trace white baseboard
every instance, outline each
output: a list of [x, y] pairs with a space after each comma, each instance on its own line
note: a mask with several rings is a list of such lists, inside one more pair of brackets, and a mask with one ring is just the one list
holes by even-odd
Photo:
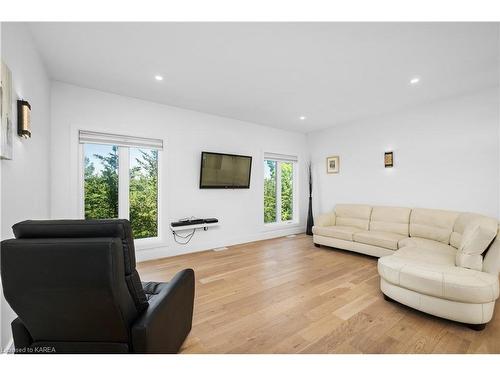
[[216, 248], [212, 249], [212, 250], [217, 252], [222, 251], [228, 250], [228, 247], [218, 247], [220, 248]]
[[285, 228], [273, 230], [269, 230], [254, 234], [242, 237], [228, 239], [224, 241], [210, 242], [193, 247], [186, 248], [182, 248], [182, 246], [170, 247], [162, 247], [149, 249], [137, 250], [136, 255], [137, 262], [157, 259], [191, 253], [205, 251], [217, 248], [233, 246], [245, 243], [269, 239], [287, 236], [293, 234], [297, 234], [305, 232], [305, 227], [300, 225], [289, 228]]

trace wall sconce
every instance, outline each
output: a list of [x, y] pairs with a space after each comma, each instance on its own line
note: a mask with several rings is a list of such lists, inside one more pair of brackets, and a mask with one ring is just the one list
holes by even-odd
[[385, 152], [384, 157], [384, 162], [385, 168], [392, 168], [393, 166], [393, 152], [391, 151], [389, 152]]
[[18, 135], [25, 138], [31, 138], [31, 105], [27, 101], [21, 100], [17, 100], [18, 123]]

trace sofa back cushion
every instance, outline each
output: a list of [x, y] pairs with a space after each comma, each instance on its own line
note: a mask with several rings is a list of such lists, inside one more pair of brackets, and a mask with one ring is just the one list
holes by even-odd
[[369, 228], [370, 217], [372, 209], [371, 206], [366, 205], [344, 204], [338, 204], [335, 209], [336, 219], [336, 226], [347, 226], [359, 228], [364, 230], [368, 230]]
[[424, 238], [437, 241], [444, 243], [449, 244], [451, 234], [456, 220], [459, 214], [458, 212], [432, 209], [416, 208], [412, 210], [410, 217], [410, 236]]
[[463, 236], [466, 229], [472, 230], [472, 227], [477, 224], [489, 228], [490, 231], [495, 232], [497, 231], [498, 222], [493, 218], [488, 217], [483, 215], [472, 213], [460, 213], [455, 223], [450, 239], [450, 245], [458, 249], [459, 249], [462, 243]]
[[461, 214], [455, 226], [457, 231], [462, 231], [461, 235], [454, 231], [455, 236], [454, 241], [460, 236], [460, 244], [456, 256], [456, 265], [462, 267], [481, 271], [483, 267], [483, 254], [488, 248], [496, 236], [498, 229], [498, 223], [496, 219], [486, 217], [481, 215], [473, 214]]
[[411, 210], [410, 208], [398, 207], [393, 207], [375, 206], [372, 210], [369, 229], [372, 231], [378, 231], [395, 233], [407, 236], [409, 235], [409, 221]]

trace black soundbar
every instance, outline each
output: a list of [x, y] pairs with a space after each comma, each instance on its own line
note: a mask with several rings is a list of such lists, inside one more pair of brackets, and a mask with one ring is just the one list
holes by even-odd
[[208, 218], [204, 219], [192, 219], [182, 220], [175, 222], [171, 222], [171, 226], [173, 227], [177, 227], [193, 225], [202, 224], [208, 224], [217, 223], [219, 219], [215, 218]]

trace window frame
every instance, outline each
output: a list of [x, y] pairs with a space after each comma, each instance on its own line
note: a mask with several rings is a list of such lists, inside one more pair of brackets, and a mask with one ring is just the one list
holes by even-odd
[[[265, 207], [264, 200], [264, 189], [262, 196], [262, 222], [265, 229], [274, 229], [278, 227], [285, 227], [299, 224], [299, 201], [298, 197], [299, 193], [298, 191], [299, 187], [298, 181], [299, 167], [299, 160], [290, 160], [267, 157], [264, 154], [262, 162], [262, 167], [267, 160], [276, 162], [276, 221], [268, 223], [264, 222], [264, 211]], [[292, 208], [293, 206], [292, 215], [292, 219], [283, 221], [281, 207], [282, 209], [281, 190], [282, 183], [281, 178], [281, 163], [291, 163], [293, 176], [292, 187], [293, 191]], [[262, 188], [264, 185], [264, 170], [263, 168], [262, 177]]]
[[[129, 200], [130, 190], [130, 147], [126, 146], [117, 146], [119, 159], [118, 168], [118, 218], [130, 220], [130, 204]], [[162, 164], [161, 150], [158, 150], [158, 156], [157, 161], [158, 165], [157, 188], [157, 236], [137, 239], [133, 239], [135, 244], [139, 250], [143, 250], [156, 248], [164, 243], [164, 237], [162, 219], [162, 172]], [[78, 197], [78, 210], [80, 219], [85, 219], [85, 181], [84, 174], [85, 158], [84, 143], [78, 143], [78, 150], [79, 155], [78, 160], [78, 171], [79, 181], [78, 188], [79, 192]], [[141, 149], [147, 149], [147, 147], [137, 147]]]

